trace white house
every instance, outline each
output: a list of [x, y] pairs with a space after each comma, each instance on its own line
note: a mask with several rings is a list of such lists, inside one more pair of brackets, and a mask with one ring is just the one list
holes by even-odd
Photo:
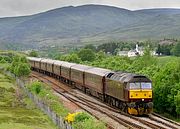
[[128, 56], [128, 51], [119, 51], [118, 54], [120, 56]]
[[128, 57], [132, 57], [137, 56], [140, 54], [135, 50], [130, 50], [128, 53]]
[[[138, 56], [142, 56], [144, 53], [144, 48], [143, 47], [139, 47], [138, 44], [136, 44], [136, 48], [132, 50], [128, 51], [120, 51], [119, 50], [118, 55], [123, 56], [134, 57], [140, 55]], [[153, 55], [156, 55], [156, 52], [155, 51], [151, 51], [152, 56]]]

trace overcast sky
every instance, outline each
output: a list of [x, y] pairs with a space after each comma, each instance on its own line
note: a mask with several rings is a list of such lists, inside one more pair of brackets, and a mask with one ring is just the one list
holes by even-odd
[[98, 4], [114, 6], [128, 9], [133, 10], [141, 9], [146, 8], [180, 8], [180, 0], [0, 0], [0, 17], [19, 16], [24, 15], [28, 15], [37, 13], [45, 11], [56, 8], [58, 8], [66, 6], [75, 5], [73, 6], [88, 4]]

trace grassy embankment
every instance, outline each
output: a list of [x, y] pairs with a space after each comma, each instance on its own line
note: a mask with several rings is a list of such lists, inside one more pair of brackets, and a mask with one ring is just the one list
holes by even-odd
[[[37, 109], [30, 99], [15, 85], [15, 80], [7, 76], [2, 73], [2, 69], [0, 69], [0, 129], [38, 129], [55, 129], [56, 127], [46, 115], [42, 113], [43, 112], [38, 109]], [[0, 68], [4, 67], [8, 67], [8, 64], [0, 64]]]
[[60, 101], [58, 96], [54, 94], [54, 92], [49, 85], [43, 83], [38, 81], [35, 81], [28, 85], [27, 84], [28, 89], [34, 94], [44, 101], [55, 113], [64, 118], [69, 122], [73, 124], [71, 125], [75, 128], [73, 129], [105, 129], [106, 127], [104, 123], [98, 120], [94, 117], [85, 112], [80, 112], [69, 114], [71, 112], [65, 107], [64, 107], [63, 103]]

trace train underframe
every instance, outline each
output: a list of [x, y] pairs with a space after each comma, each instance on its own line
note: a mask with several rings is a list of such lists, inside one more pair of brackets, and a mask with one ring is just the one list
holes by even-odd
[[76, 83], [72, 81], [55, 74], [42, 70], [34, 68], [31, 69], [33, 70], [42, 73], [55, 78], [64, 83], [72, 87], [74, 87], [78, 89], [79, 90], [83, 91], [84, 93], [97, 98], [102, 101], [110, 105], [111, 106], [121, 110], [122, 111], [126, 113], [128, 113], [132, 115], [136, 115], [138, 116], [143, 115], [147, 115], [151, 113], [152, 113], [153, 109], [153, 104], [150, 100], [150, 102], [142, 101], [142, 99], [141, 99], [134, 101], [128, 102], [122, 101], [118, 99], [108, 95], [104, 95], [93, 90], [83, 86], [83, 85], [76, 84]]

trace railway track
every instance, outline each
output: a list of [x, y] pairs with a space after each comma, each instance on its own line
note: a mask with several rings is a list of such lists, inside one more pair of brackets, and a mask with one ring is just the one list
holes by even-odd
[[[158, 128], [165, 129], [170, 129], [168, 128], [176, 129], [180, 128], [180, 125], [177, 123], [173, 121], [163, 119], [154, 115], [155, 114], [150, 115], [147, 117], [136, 117], [125, 113], [119, 110], [113, 108], [99, 101], [98, 100], [88, 96], [79, 91], [66, 86], [67, 84], [66, 85], [61, 83], [57, 80], [48, 76], [36, 72], [32, 72], [32, 77], [37, 78], [37, 79], [42, 81], [51, 85], [54, 90], [55, 91], [63, 96], [80, 107], [96, 117], [96, 118], [101, 119], [99, 116], [103, 116], [106, 117], [107, 121], [107, 125], [111, 128], [118, 128], [118, 127], [122, 128], [126, 127], [127, 128], [139, 128], [137, 129], [145, 128], [160, 129]], [[108, 120], [110, 120], [110, 123], [108, 123]], [[114, 126], [113, 124], [112, 122], [114, 122]]]
[[158, 122], [170, 127], [171, 128], [173, 128], [180, 129], [180, 123], [174, 121], [164, 117], [155, 113], [153, 113], [149, 115], [149, 119], [156, 121], [158, 121]]

